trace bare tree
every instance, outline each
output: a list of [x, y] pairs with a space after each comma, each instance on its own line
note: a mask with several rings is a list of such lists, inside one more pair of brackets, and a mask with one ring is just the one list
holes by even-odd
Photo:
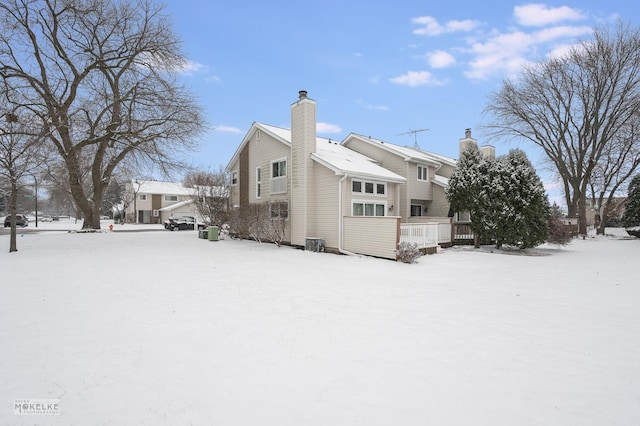
[[487, 127], [493, 136], [526, 140], [541, 148], [550, 164], [557, 172], [563, 184], [569, 217], [578, 217], [579, 233], [586, 234], [586, 201], [588, 186], [596, 169], [606, 154], [623, 153], [610, 147], [617, 142], [629, 136], [629, 127], [637, 120], [637, 112], [640, 108], [640, 32], [620, 20], [614, 28], [596, 28], [592, 39], [582, 41], [563, 56], [556, 56], [524, 69], [517, 80], [508, 79], [503, 82], [501, 89], [491, 95], [485, 112], [490, 118]]
[[193, 189], [194, 201], [197, 209], [199, 213], [209, 225], [213, 225], [217, 226], [221, 229], [229, 220], [229, 212], [228, 175], [221, 167], [218, 172], [200, 171], [191, 172], [185, 176], [184, 183], [185, 186]]
[[0, 3], [0, 78], [19, 89], [26, 107], [47, 126], [48, 139], [64, 163], [70, 190], [75, 204], [84, 216], [83, 228], [99, 228], [103, 197], [115, 169], [127, 158], [136, 162], [156, 164], [163, 171], [169, 171], [181, 166], [180, 154], [195, 146], [195, 138], [204, 128], [202, 113], [193, 96], [177, 81], [177, 72], [186, 65], [177, 36], [173, 32], [169, 18], [162, 14], [163, 8], [145, 0], [84, 0], [68, 1], [46, 0], [6, 0]]
[[10, 242], [9, 252], [17, 252], [16, 225], [16, 203], [19, 189], [24, 185], [24, 179], [28, 177], [34, 177], [47, 157], [42, 150], [42, 137], [31, 127], [33, 122], [25, 117], [20, 117], [15, 110], [3, 112], [2, 118], [5, 123], [0, 124], [0, 178], [7, 181], [9, 185], [8, 210], [11, 219]]
[[588, 191], [596, 214], [597, 234], [604, 234], [610, 208], [615, 208], [615, 197], [628, 183], [640, 165], [640, 143], [638, 143], [637, 126], [630, 125], [627, 133], [617, 135], [604, 149], [600, 160], [594, 169], [590, 180]]

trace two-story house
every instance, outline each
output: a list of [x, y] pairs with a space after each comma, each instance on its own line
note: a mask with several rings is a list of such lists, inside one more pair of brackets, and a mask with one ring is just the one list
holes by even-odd
[[160, 224], [170, 217], [191, 216], [200, 221], [194, 201], [194, 189], [186, 187], [179, 183], [173, 182], [166, 182], [135, 179], [126, 183], [125, 191], [126, 205], [125, 210], [127, 222], [145, 224]]
[[304, 247], [308, 239], [322, 239], [327, 251], [358, 253], [393, 259], [399, 242], [401, 223], [431, 221], [447, 216], [449, 207], [443, 190], [455, 165], [455, 160], [418, 150], [402, 147], [352, 133], [342, 143], [316, 136], [316, 102], [307, 96], [307, 91], [300, 91], [298, 100], [291, 105], [291, 130], [254, 122], [226, 167], [231, 179], [230, 201], [233, 207], [240, 209], [254, 203], [269, 203], [272, 218], [285, 218], [285, 241], [293, 245]]

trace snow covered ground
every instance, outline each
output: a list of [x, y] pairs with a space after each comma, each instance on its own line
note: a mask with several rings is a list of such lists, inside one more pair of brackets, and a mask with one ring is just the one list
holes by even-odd
[[[212, 242], [198, 238], [195, 231], [72, 233], [61, 231], [31, 233], [18, 231], [18, 253], [8, 253], [8, 234], [0, 234], [0, 425], [577, 425], [640, 425], [640, 280], [638, 276], [640, 241], [613, 235], [574, 241], [567, 247], [543, 247], [526, 256], [512, 256], [467, 248], [452, 248], [409, 265], [386, 260], [305, 252], [291, 248], [236, 240]], [[15, 416], [14, 399], [59, 399], [61, 412], [56, 416]], [[116, 231], [137, 228], [126, 224]]]

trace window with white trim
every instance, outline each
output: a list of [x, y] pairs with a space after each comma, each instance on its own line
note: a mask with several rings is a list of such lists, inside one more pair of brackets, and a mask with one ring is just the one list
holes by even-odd
[[138, 197], [139, 200], [142, 201], [146, 201], [147, 199], [147, 194], [139, 194]]
[[261, 169], [262, 168], [258, 167], [256, 169], [256, 198], [261, 198]]
[[426, 166], [422, 166], [418, 165], [417, 168], [417, 180], [420, 181], [428, 181], [428, 169]]
[[271, 161], [271, 170], [270, 193], [272, 194], [287, 193], [287, 162], [286, 157], [282, 159]]
[[272, 173], [271, 177], [274, 178], [285, 176], [286, 176], [286, 159], [282, 159], [284, 160], [277, 160], [272, 162]]
[[272, 219], [288, 219], [288, 201], [277, 201], [270, 203], [270, 214]]
[[370, 182], [366, 181], [352, 180], [352, 193], [360, 194], [381, 195], [381, 196], [386, 194], [386, 184], [384, 183]]
[[386, 203], [380, 203], [361, 201], [353, 201], [352, 204], [352, 216], [385, 216], [386, 208]]
[[237, 185], [238, 183], [238, 172], [236, 171], [232, 171], [231, 174], [231, 184], [233, 185]]
[[153, 217], [157, 217], [160, 216], [159, 212], [160, 211], [156, 209], [152, 211], [152, 215]]
[[178, 196], [176, 195], [165, 195], [164, 198], [165, 201], [178, 201]]

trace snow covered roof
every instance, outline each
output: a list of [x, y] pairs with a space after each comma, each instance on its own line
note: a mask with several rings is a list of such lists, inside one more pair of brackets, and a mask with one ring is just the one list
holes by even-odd
[[194, 202], [194, 199], [188, 199], [190, 200], [185, 200], [181, 202], [178, 202], [162, 208], [158, 210], [161, 211], [171, 211], [192, 203]]
[[[332, 170], [338, 174], [348, 174], [349, 176], [373, 179], [394, 182], [406, 182], [405, 178], [382, 167], [375, 163], [375, 160], [358, 153], [348, 148], [337, 142], [321, 137], [316, 137], [316, 152], [312, 154], [312, 158], [317, 162]], [[260, 130], [269, 134], [281, 142], [289, 146], [291, 145], [291, 130], [265, 124], [255, 122], [229, 163], [229, 165], [234, 164], [244, 146], [250, 139], [256, 130]]]
[[226, 171], [230, 171], [230, 167], [237, 162], [240, 154], [246, 145], [252, 138], [255, 132], [259, 130], [271, 135], [275, 140], [279, 141], [288, 146], [291, 144], [291, 130], [256, 122], [254, 122], [233, 155], [226, 167]]
[[337, 142], [322, 138], [317, 138], [316, 152], [311, 156], [314, 160], [337, 173], [344, 173], [350, 176], [363, 178], [378, 179], [386, 181], [402, 183], [406, 181], [405, 178], [391, 171], [380, 166], [372, 159], [350, 149]]
[[431, 180], [433, 183], [445, 188], [447, 187], [449, 183], [449, 179], [443, 176], [437, 175], [435, 175]]
[[185, 187], [181, 183], [173, 182], [152, 181], [132, 180], [131, 183], [135, 192], [139, 194], [152, 194], [175, 195], [193, 195], [193, 189]]
[[404, 158], [405, 161], [409, 161], [417, 163], [422, 163], [434, 165], [438, 165], [442, 163], [448, 164], [454, 166], [456, 165], [456, 160], [448, 157], [414, 148], [405, 146], [401, 146], [374, 138], [354, 133], [350, 133], [341, 144], [347, 146], [351, 138], [356, 138], [369, 144], [374, 145], [385, 151], [389, 152]]

